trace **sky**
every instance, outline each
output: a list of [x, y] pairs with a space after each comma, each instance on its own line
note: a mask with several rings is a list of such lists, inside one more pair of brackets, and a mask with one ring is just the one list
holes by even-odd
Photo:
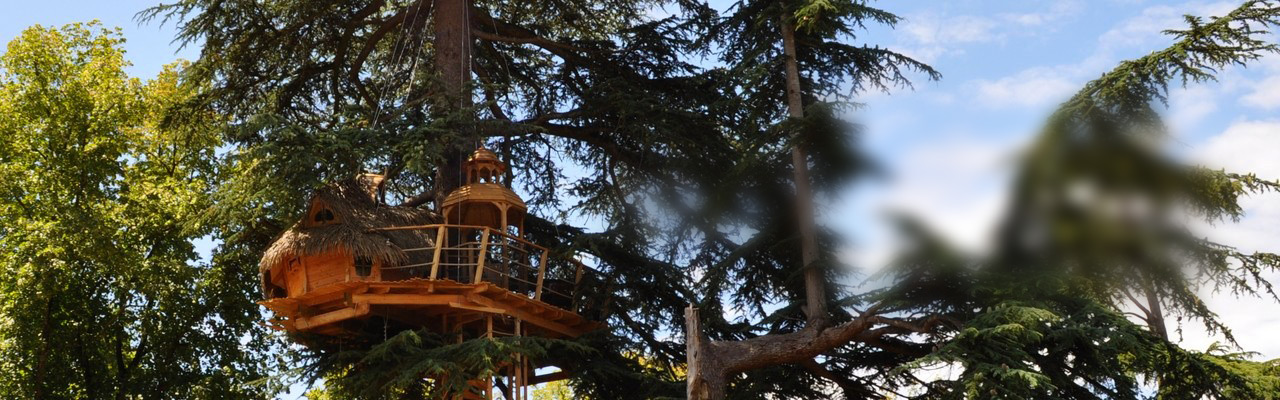
[[[1001, 206], [1015, 157], [1050, 112], [1086, 82], [1123, 61], [1164, 47], [1172, 40], [1159, 32], [1182, 26], [1181, 14], [1219, 15], [1235, 6], [1232, 2], [1129, 0], [1057, 1], [879, 1], [873, 3], [905, 18], [896, 27], [873, 27], [857, 41], [894, 49], [932, 65], [944, 75], [934, 83], [918, 75], [914, 88], [859, 96], [866, 106], [849, 117], [866, 128], [861, 144], [888, 171], [887, 177], [858, 185], [825, 206], [823, 219], [852, 239], [844, 254], [855, 265], [869, 271], [885, 263], [896, 246], [884, 215], [886, 211], [908, 212], [921, 217], [944, 235], [973, 252], [984, 249]], [[1175, 89], [1167, 113], [1181, 141], [1175, 151], [1196, 163], [1240, 172], [1251, 171], [1268, 180], [1280, 178], [1280, 117], [1280, 57], [1267, 57], [1247, 69], [1236, 67], [1225, 70], [1218, 81]], [[154, 22], [140, 26], [134, 15], [155, 1], [44, 0], [39, 2], [9, 1], [0, 17], [0, 39], [6, 43], [28, 26], [39, 23], [48, 26], [97, 19], [107, 26], [122, 27], [132, 74], [143, 78], [155, 75], [166, 62], [198, 56], [197, 48], [180, 49], [173, 41], [175, 27]], [[1211, 305], [1231, 327], [1245, 349], [1261, 353], [1260, 358], [1280, 358], [1280, 342], [1272, 338], [1280, 329], [1280, 306], [1268, 300], [1207, 293]], [[1199, 227], [1205, 234], [1248, 251], [1280, 251], [1280, 195], [1255, 196], [1245, 200], [1246, 217], [1238, 223]], [[1188, 323], [1179, 336], [1185, 348], [1204, 349], [1217, 340]]]

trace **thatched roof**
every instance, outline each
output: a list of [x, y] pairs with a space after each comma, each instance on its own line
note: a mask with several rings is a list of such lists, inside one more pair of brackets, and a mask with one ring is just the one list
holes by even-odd
[[[378, 260], [385, 265], [397, 265], [409, 260], [401, 248], [430, 246], [434, 238], [422, 231], [401, 230], [397, 231], [370, 232], [371, 229], [398, 226], [422, 225], [440, 223], [440, 217], [432, 211], [411, 207], [391, 206], [379, 203], [376, 196], [381, 184], [381, 177], [374, 175], [363, 175], [328, 185], [318, 190], [311, 199], [309, 209], [302, 219], [278, 238], [264, 254], [260, 262], [260, 272], [298, 256], [337, 252]], [[326, 224], [314, 222], [313, 215], [318, 207], [331, 210], [334, 222]]]

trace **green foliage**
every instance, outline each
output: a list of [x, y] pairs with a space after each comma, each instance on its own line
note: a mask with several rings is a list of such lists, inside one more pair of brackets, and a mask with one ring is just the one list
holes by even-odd
[[318, 354], [318, 361], [308, 366], [325, 378], [326, 395], [344, 398], [378, 399], [387, 398], [416, 398], [438, 396], [443, 393], [461, 393], [470, 389], [467, 381], [479, 376], [489, 376], [500, 372], [501, 364], [513, 362], [517, 355], [543, 360], [553, 353], [562, 357], [572, 357], [591, 352], [590, 348], [571, 342], [529, 337], [515, 337], [467, 340], [460, 343], [452, 343], [444, 337], [428, 332], [403, 331], [373, 347], [363, 346]]
[[[1228, 371], [1232, 375], [1242, 377], [1246, 380], [1247, 387], [1242, 389], [1228, 388], [1224, 394], [1224, 398], [1252, 398], [1269, 400], [1280, 398], [1280, 358], [1267, 361], [1253, 361], [1249, 359], [1258, 357], [1257, 353], [1241, 352], [1233, 352], [1225, 346], [1216, 343], [1200, 356]], [[1198, 379], [1193, 376], [1173, 376], [1172, 379]]]
[[0, 58], [0, 220], [6, 221], [0, 229], [0, 398], [125, 398], [140, 397], [227, 398], [264, 396], [268, 389], [247, 384], [262, 377], [265, 348], [256, 341], [243, 345], [245, 338], [264, 334], [252, 298], [254, 286], [243, 271], [200, 261], [191, 242], [211, 232], [198, 219], [211, 204], [210, 193], [218, 175], [214, 160], [221, 120], [212, 110], [181, 108], [201, 86], [183, 77], [184, 64], [169, 65], [158, 77], [145, 82], [128, 76], [119, 32], [92, 23], [53, 28], [35, 26], [24, 31]]
[[567, 384], [562, 381], [558, 381], [549, 383], [542, 387], [532, 390], [532, 396], [533, 400], [571, 400], [575, 398], [572, 390]]
[[[231, 115], [224, 182], [218, 187], [213, 215], [225, 244], [218, 255], [246, 263], [299, 214], [305, 194], [319, 184], [363, 171], [388, 172], [390, 202], [428, 193], [450, 174], [451, 148], [483, 142], [499, 151], [515, 172], [510, 178], [534, 212], [526, 226], [530, 239], [563, 254], [583, 254], [595, 260], [597, 287], [609, 306], [599, 311], [613, 329], [608, 338], [588, 341], [597, 351], [577, 362], [574, 391], [598, 398], [637, 398], [679, 395], [681, 383], [674, 372], [684, 362], [684, 347], [677, 337], [656, 334], [681, 330], [682, 309], [691, 302], [716, 302], [722, 293], [760, 325], [733, 326], [724, 321], [712, 323], [715, 338], [794, 329], [785, 315], [767, 316], [763, 306], [802, 298], [794, 234], [788, 148], [795, 129], [812, 148], [814, 187], [830, 194], [869, 168], [866, 159], [852, 150], [855, 128], [834, 118], [843, 103], [819, 103], [830, 93], [905, 86], [910, 69], [936, 78], [936, 72], [908, 57], [874, 46], [849, 44], [862, 24], [896, 21], [861, 3], [838, 2], [813, 14], [821, 23], [806, 24], [801, 51], [811, 118], [787, 122], [782, 111], [781, 49], [776, 2], [754, 2], [727, 17], [696, 1], [477, 1], [473, 10], [475, 92], [484, 99], [474, 109], [451, 110], [433, 97], [434, 61], [428, 1], [273, 1], [262, 4], [185, 0], [150, 10], [143, 15], [177, 22], [182, 41], [203, 43], [202, 55], [192, 68], [194, 75], [214, 82], [213, 88], [195, 101]], [[692, 61], [709, 52], [721, 57], [725, 68], [703, 68]], [[648, 11], [659, 4], [671, 10], [671, 17], [652, 19]], [[643, 367], [624, 354], [640, 354], [651, 363]], [[691, 281], [695, 271], [708, 277], [699, 285]], [[829, 245], [825, 260], [836, 259]]]

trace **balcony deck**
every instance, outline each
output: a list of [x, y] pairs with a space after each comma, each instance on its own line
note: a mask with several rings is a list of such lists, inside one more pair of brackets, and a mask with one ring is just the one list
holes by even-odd
[[442, 332], [454, 332], [464, 329], [501, 334], [553, 337], [576, 337], [602, 326], [580, 315], [583, 295], [581, 283], [590, 270], [577, 261], [566, 257], [552, 257], [548, 250], [513, 235], [486, 227], [438, 224], [431, 225], [383, 228], [376, 231], [415, 230], [436, 240], [426, 243], [400, 244], [408, 260], [397, 265], [373, 267], [371, 271], [348, 273], [344, 280], [283, 297], [272, 298], [259, 302], [276, 314], [275, 327], [289, 331], [330, 336], [341, 336], [354, 333], [353, 323], [375, 315], [406, 326]]

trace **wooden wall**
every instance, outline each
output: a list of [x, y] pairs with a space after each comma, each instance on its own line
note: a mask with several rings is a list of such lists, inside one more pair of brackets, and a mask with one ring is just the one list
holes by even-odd
[[311, 290], [338, 283], [346, 282], [350, 278], [355, 278], [352, 256], [339, 253], [329, 253], [313, 256], [302, 257], [306, 272], [306, 287]]

